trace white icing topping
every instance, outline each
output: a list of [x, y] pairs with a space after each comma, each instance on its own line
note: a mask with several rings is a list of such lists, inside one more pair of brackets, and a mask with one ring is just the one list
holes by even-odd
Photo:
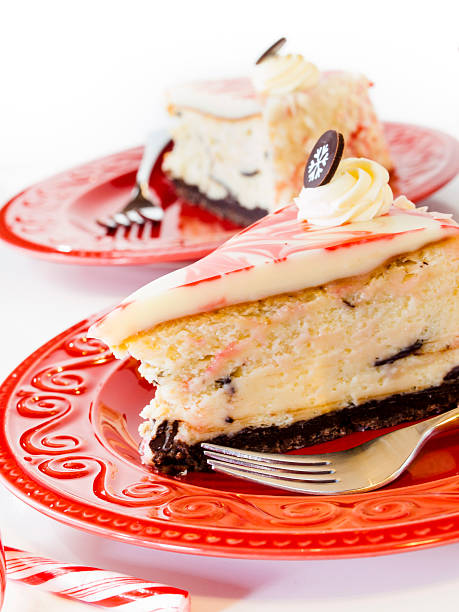
[[118, 355], [123, 355], [122, 342], [133, 335], [164, 321], [217, 309], [224, 306], [261, 299], [269, 296], [316, 286], [336, 280], [369, 272], [392, 257], [418, 249], [428, 244], [459, 233], [459, 226], [453, 221], [428, 213], [392, 207], [389, 213], [371, 220], [324, 228], [310, 225], [297, 219], [297, 207], [292, 204], [262, 219], [254, 225], [238, 234], [206, 257], [190, 265], [155, 280], [128, 297], [122, 304], [99, 321], [90, 329], [90, 335], [100, 338], [116, 350]]
[[206, 114], [225, 119], [232, 119], [236, 120], [260, 114], [262, 110], [262, 106], [251, 81], [248, 77], [233, 79], [206, 81], [198, 81], [180, 84], [168, 90], [166, 94], [167, 102], [176, 107], [194, 109]]
[[335, 175], [329, 183], [315, 188], [303, 188], [299, 196], [294, 200], [298, 207], [298, 218], [319, 226], [338, 226], [346, 223], [366, 221], [387, 213], [393, 201], [393, 195], [389, 183], [389, 174], [383, 166], [371, 160], [364, 158], [348, 158], [341, 161]]
[[315, 65], [306, 61], [302, 55], [296, 55], [290, 54], [284, 56], [274, 55], [267, 58], [255, 67], [253, 80], [255, 88], [258, 92], [268, 95], [280, 95], [296, 91], [304, 91], [313, 87], [319, 82], [319, 71]]
[[[401, 209], [406, 210], [412, 210], [416, 208], [413, 202], [412, 202], [405, 197], [407, 196], [400, 196], [394, 200], [393, 205]], [[425, 212], [427, 211], [427, 207], [420, 207], [417, 211]], [[436, 213], [437, 217], [439, 217], [440, 213]]]

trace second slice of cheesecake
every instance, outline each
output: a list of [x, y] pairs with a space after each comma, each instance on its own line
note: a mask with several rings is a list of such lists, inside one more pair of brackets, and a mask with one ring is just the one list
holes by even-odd
[[163, 162], [163, 169], [173, 182], [178, 192], [186, 199], [241, 225], [247, 225], [295, 197], [301, 188], [305, 160], [319, 136], [327, 129], [335, 129], [342, 133], [346, 142], [344, 157], [369, 157], [391, 170], [392, 164], [382, 128], [369, 96], [370, 81], [364, 76], [340, 71], [322, 72], [300, 55], [269, 54], [254, 69], [253, 78], [192, 82], [172, 87], [168, 93], [168, 110], [173, 119], [172, 134], [174, 146]]

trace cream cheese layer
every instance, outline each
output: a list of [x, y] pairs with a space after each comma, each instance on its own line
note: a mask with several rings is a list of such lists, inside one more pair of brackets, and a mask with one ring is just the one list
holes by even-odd
[[265, 126], [260, 115], [235, 121], [223, 121], [217, 118], [204, 115], [194, 110], [181, 108], [179, 117], [175, 117], [171, 132], [174, 142], [174, 149], [165, 156], [162, 168], [170, 177], [182, 180], [187, 184], [196, 187], [211, 200], [217, 200], [229, 197], [235, 198], [239, 204], [249, 209], [258, 208], [271, 211], [275, 206], [275, 188], [271, 161], [264, 153], [270, 148]]
[[196, 262], [153, 281], [126, 298], [121, 304], [93, 325], [89, 332], [90, 336], [101, 338], [120, 356], [124, 355], [122, 343], [128, 338], [163, 322], [240, 303], [248, 302], [271, 296], [317, 286], [336, 280], [370, 272], [390, 258], [419, 249], [426, 245], [459, 233], [459, 226], [451, 219], [438, 213], [427, 213], [423, 210], [405, 210], [393, 206], [387, 214], [373, 219], [334, 227], [320, 227], [297, 219], [298, 209], [294, 204], [290, 204], [242, 231], [206, 257]]

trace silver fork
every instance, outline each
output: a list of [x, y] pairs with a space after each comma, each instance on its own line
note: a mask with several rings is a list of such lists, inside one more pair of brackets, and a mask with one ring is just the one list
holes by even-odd
[[411, 462], [427, 439], [436, 431], [446, 429], [459, 422], [459, 406], [443, 414], [381, 436], [351, 449], [327, 454], [305, 455], [270, 454], [236, 449], [208, 443], [201, 444], [208, 463], [214, 470], [220, 472], [262, 484], [298, 493], [305, 493], [319, 495], [346, 494], [369, 491], [379, 488], [396, 479]]
[[120, 211], [105, 219], [96, 219], [97, 223], [106, 229], [108, 233], [115, 233], [119, 227], [130, 228], [133, 224], [142, 225], [149, 221], [157, 223], [162, 221], [164, 214], [160, 201], [156, 193], [149, 188], [149, 179], [155, 163], [168, 141], [163, 135], [159, 136], [158, 133], [150, 134], [145, 145], [142, 158], [136, 176], [136, 184], [132, 191], [130, 201]]

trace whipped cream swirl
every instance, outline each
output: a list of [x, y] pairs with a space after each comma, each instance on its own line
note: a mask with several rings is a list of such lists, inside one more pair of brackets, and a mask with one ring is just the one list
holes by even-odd
[[285, 56], [273, 55], [263, 60], [260, 64], [256, 65], [253, 80], [255, 89], [259, 92], [266, 95], [279, 95], [297, 91], [303, 91], [312, 88], [318, 83], [319, 77], [319, 69], [313, 64], [306, 61], [302, 55], [296, 55], [290, 54]]
[[303, 188], [295, 202], [298, 208], [298, 219], [320, 226], [337, 226], [352, 222], [367, 221], [387, 213], [393, 202], [393, 194], [389, 184], [389, 173], [382, 165], [366, 158], [348, 158], [341, 161], [333, 178], [329, 183], [315, 188]]

